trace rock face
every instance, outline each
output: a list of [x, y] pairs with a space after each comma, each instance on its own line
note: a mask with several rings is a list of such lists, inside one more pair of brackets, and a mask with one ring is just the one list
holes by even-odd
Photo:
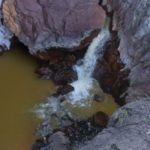
[[100, 133], [91, 141], [90, 141], [85, 145], [80, 145], [80, 147], [74, 147], [73, 150], [136, 150], [150, 150], [150, 88], [150, 50], [149, 52], [150, 46], [149, 44], [150, 40], [150, 0], [118, 0], [116, 3], [116, 0], [100, 0], [107, 10], [114, 10], [113, 25], [113, 30], [117, 30], [120, 40], [119, 50], [121, 59], [125, 64], [127, 69], [128, 67], [131, 71], [129, 77], [130, 81], [130, 85], [127, 94], [126, 102], [130, 102], [115, 112], [110, 119], [107, 130], [106, 128]]
[[[40, 141], [36, 141], [38, 142], [38, 146], [37, 144], [33, 145], [32, 150], [70, 150], [70, 143], [69, 139], [65, 136], [63, 132], [57, 131], [59, 132], [57, 132], [48, 138], [48, 140], [43, 143], [41, 142], [40, 144]], [[49, 145], [45, 144], [48, 143], [47, 142], [52, 144]], [[45, 148], [40, 148], [43, 147]]]
[[109, 122], [108, 128], [104, 130], [100, 133], [91, 141], [87, 145], [80, 148], [74, 148], [80, 150], [119, 150], [149, 150], [150, 146], [150, 108], [150, 77], [149, 79], [150, 71], [150, 44], [149, 46], [150, 38], [150, 0], [125, 0], [127, 1], [119, 0], [117, 2], [114, 0], [101, 0], [100, 3], [104, 5], [106, 9], [114, 11], [113, 24], [113, 30], [117, 30], [120, 38], [120, 44], [119, 48], [121, 59], [131, 71], [129, 77], [130, 81], [130, 85], [127, 94], [126, 102], [130, 102], [121, 108], [115, 113], [114, 113]]
[[129, 0], [125, 1], [119, 0], [117, 2], [117, 4], [115, 0], [109, 0], [107, 6], [105, 2], [105, 4], [108, 8], [111, 7], [114, 11], [113, 28], [114, 30], [118, 30], [120, 39], [121, 40], [119, 48], [120, 54], [122, 60], [131, 71], [129, 76], [130, 82], [130, 87], [128, 90], [128, 97], [125, 101], [131, 101], [139, 99], [145, 99], [149, 98], [150, 94], [150, 77], [149, 79], [150, 71], [150, 50], [149, 52], [150, 47], [149, 42], [150, 44], [150, 1], [148, 0]]
[[118, 32], [112, 32], [111, 35], [111, 39], [107, 44], [106, 49], [105, 47], [105, 52], [102, 58], [100, 59], [98, 59], [95, 69], [93, 73], [93, 77], [100, 83], [100, 85], [104, 92], [111, 94], [115, 99], [116, 102], [121, 106], [125, 104], [125, 97], [126, 95], [124, 93], [127, 89], [129, 86], [129, 82], [128, 77], [129, 71], [126, 69], [124, 69], [125, 66], [121, 60], [120, 57], [118, 50], [119, 43], [119, 39], [117, 33]]
[[54, 47], [72, 49], [78, 49], [82, 44], [87, 45], [87, 43], [82, 41], [89, 37], [91, 32], [96, 29], [100, 28], [105, 18], [105, 14], [101, 7], [98, 4], [98, 0], [81, 0], [83, 1], [77, 0], [54, 0], [56, 1], [48, 0], [5, 0], [3, 6], [4, 21], [9, 28], [23, 43], [29, 47], [31, 53], [36, 53], [34, 52], [45, 50]]
[[114, 113], [109, 122], [108, 128], [104, 130], [95, 138], [86, 145], [81, 148], [75, 148], [75, 150], [102, 150], [149, 150], [150, 144], [150, 115], [149, 117], [150, 111], [150, 102], [141, 100], [142, 101], [133, 102], [128, 104], [120, 109], [115, 113]]
[[11, 44], [11, 41], [10, 41], [12, 37], [12, 34], [8, 29], [3, 23], [2, 8], [2, 1], [0, 1], [0, 52], [3, 52], [9, 49]]

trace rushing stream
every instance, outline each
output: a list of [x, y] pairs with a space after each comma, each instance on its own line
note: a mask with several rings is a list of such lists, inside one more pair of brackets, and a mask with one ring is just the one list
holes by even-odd
[[[83, 100], [92, 99], [92, 97], [91, 96], [95, 93], [89, 92], [94, 88], [98, 88], [99, 85], [98, 84], [96, 85], [96, 81], [92, 78], [92, 74], [94, 70], [97, 60], [97, 58], [103, 55], [104, 47], [106, 43], [110, 38], [110, 34], [108, 29], [106, 28], [105, 28], [101, 30], [101, 31], [98, 35], [92, 42], [89, 47], [85, 55], [81, 65], [77, 65], [73, 68], [77, 71], [78, 78], [79, 79], [71, 84], [74, 88], [74, 91], [69, 94], [69, 98], [71, 103], [75, 103], [78, 101], [83, 104], [85, 103], [83, 102], [81, 101]], [[93, 87], [96, 86], [97, 86], [98, 87]]]

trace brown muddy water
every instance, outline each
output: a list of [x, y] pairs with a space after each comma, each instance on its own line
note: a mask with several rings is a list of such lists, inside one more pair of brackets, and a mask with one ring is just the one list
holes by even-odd
[[36, 126], [35, 120], [31, 111], [32, 107], [37, 103], [42, 101], [44, 99], [51, 93], [52, 93], [54, 89], [54, 85], [50, 81], [46, 81], [38, 79], [34, 72], [36, 65], [36, 61], [32, 58], [27, 55], [22, 51], [19, 51], [19, 49], [14, 49], [13, 51], [6, 53], [0, 57], [0, 117], [1, 121], [0, 126], [0, 150], [30, 150], [31, 146], [34, 141], [34, 130]]
[[[36, 118], [34, 113], [33, 115], [32, 109], [35, 105], [40, 103], [55, 91], [55, 87], [53, 83], [49, 81], [39, 80], [34, 71], [37, 66], [36, 61], [31, 57], [18, 48], [6, 53], [0, 57], [0, 116], [1, 120], [0, 129], [0, 150], [30, 150], [31, 146], [35, 139], [34, 132], [38, 122]], [[93, 114], [99, 111], [102, 111], [109, 115], [110, 115], [116, 110], [118, 106], [114, 103], [113, 98], [109, 95], [105, 95], [105, 100], [100, 103], [92, 101], [91, 107], [83, 108], [78, 107], [70, 106], [70, 104], [65, 104], [67, 105], [63, 107], [74, 114], [74, 115], [84, 119], [89, 117]]]

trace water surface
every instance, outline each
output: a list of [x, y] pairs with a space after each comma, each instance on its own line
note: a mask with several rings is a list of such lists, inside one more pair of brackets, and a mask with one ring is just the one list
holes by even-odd
[[29, 150], [34, 140], [34, 136], [33, 135], [36, 124], [32, 114], [30, 111], [35, 104], [42, 101], [44, 99], [52, 92], [54, 91], [54, 85], [50, 81], [46, 81], [38, 79], [34, 72], [35, 67], [36, 69], [36, 61], [19, 49], [13, 49], [13, 51], [6, 53], [2, 56], [0, 56], [0, 116], [1, 120], [0, 127], [0, 150]]

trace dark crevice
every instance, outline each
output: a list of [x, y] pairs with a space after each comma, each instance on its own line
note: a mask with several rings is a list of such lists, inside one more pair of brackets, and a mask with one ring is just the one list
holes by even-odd
[[112, 30], [113, 26], [113, 10], [109, 12], [107, 9], [107, 6], [103, 5], [102, 4], [102, 0], [100, 0], [99, 3], [105, 11], [107, 16], [110, 17], [111, 21], [110, 24], [109, 29], [111, 33], [111, 39], [107, 44], [106, 49], [104, 55], [102, 59], [98, 59], [97, 64], [95, 68], [95, 70], [93, 74], [94, 78], [98, 80], [103, 91], [110, 94], [114, 97], [116, 102], [121, 106], [125, 104], [126, 92], [129, 86], [129, 81], [128, 77], [130, 70], [125, 69], [124, 70], [125, 66], [121, 60], [120, 58], [120, 54], [118, 50], [119, 44], [120, 44], [120, 40], [118, 36], [118, 32]]
[[119, 53], [118, 48], [120, 41], [117, 34], [117, 31], [112, 31], [114, 32], [111, 32], [112, 37], [110, 41], [107, 43], [106, 50], [102, 59], [98, 59], [97, 64], [95, 68], [95, 70], [93, 74], [94, 78], [99, 81], [101, 87], [104, 91], [105, 92], [110, 94], [114, 97], [116, 102], [121, 106], [125, 104], [125, 97], [126, 95], [124, 94], [128, 87], [129, 87], [129, 83], [128, 78], [129, 70], [124, 70], [125, 65], [122, 62], [120, 58], [120, 54]]

